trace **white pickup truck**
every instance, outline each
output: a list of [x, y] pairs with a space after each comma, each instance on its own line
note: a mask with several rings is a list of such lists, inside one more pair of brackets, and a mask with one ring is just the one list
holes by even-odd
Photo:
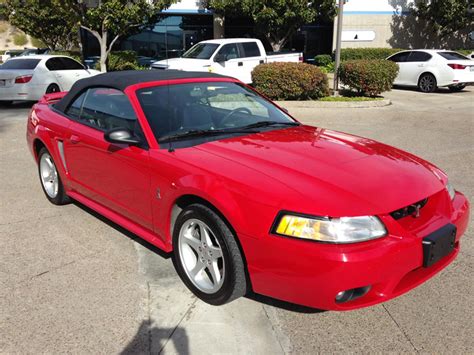
[[234, 77], [245, 83], [252, 83], [251, 74], [254, 68], [260, 64], [272, 62], [303, 62], [303, 53], [273, 54], [267, 54], [261, 41], [257, 39], [240, 38], [234, 38], [230, 39], [220, 39], [204, 41], [198, 43], [192, 47], [179, 58], [163, 60], [152, 63], [151, 69], [172, 69], [188, 71], [194, 71], [211, 72], [228, 76]]

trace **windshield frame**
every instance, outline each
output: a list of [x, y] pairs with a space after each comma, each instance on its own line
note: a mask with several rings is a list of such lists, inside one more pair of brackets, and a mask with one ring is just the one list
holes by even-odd
[[[303, 125], [286, 110], [278, 105], [274, 102], [260, 93], [252, 87], [237, 80], [237, 79], [224, 77], [220, 78], [207, 78], [196, 78], [176, 79], [165, 81], [158, 81], [146, 82], [132, 85], [126, 88], [124, 92], [129, 98], [137, 114], [138, 119], [141, 124], [150, 147], [150, 149], [169, 149], [169, 143], [159, 143], [157, 138], [149, 125], [147, 118], [137, 94], [139, 90], [161, 86], [168, 86], [197, 83], [235, 83], [252, 92], [270, 105], [271, 105], [288, 117], [292, 121], [300, 125]], [[262, 131], [282, 129], [291, 127], [292, 126], [283, 126], [278, 127], [274, 126], [261, 128]], [[173, 142], [173, 146], [177, 143]], [[218, 139], [224, 139], [224, 137]]]
[[[215, 43], [203, 42], [205, 43], [202, 42], [198, 43], [193, 46], [182, 55], [181, 58], [191, 59], [195, 59], [208, 60], [212, 58], [215, 53], [216, 53], [220, 46], [220, 44]], [[209, 55], [209, 56], [202, 57], [194, 56], [196, 57], [191, 56], [187, 56], [194, 51], [199, 47], [207, 47], [205, 46], [214, 47], [212, 51]], [[203, 52], [202, 51], [197, 54], [199, 55]]]

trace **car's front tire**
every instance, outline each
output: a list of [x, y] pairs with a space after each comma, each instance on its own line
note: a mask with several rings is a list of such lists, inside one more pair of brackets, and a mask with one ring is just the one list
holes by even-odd
[[418, 86], [419, 90], [425, 93], [430, 93], [434, 92], [437, 88], [437, 82], [436, 78], [433, 74], [429, 73], [423, 73], [419, 79], [418, 84]]
[[232, 301], [246, 294], [247, 284], [244, 262], [234, 234], [220, 216], [211, 209], [201, 204], [193, 204], [183, 210], [178, 217], [175, 224], [173, 234], [173, 261], [178, 274], [187, 287], [199, 298], [207, 303], [214, 305], [221, 305]]
[[70, 202], [70, 198], [66, 195], [64, 189], [61, 179], [57, 170], [56, 165], [52, 157], [47, 149], [43, 147], [39, 152], [38, 157], [38, 169], [41, 185], [46, 196], [48, 200], [52, 203], [56, 205], [62, 205], [66, 204]]
[[451, 92], [459, 92], [463, 90], [463, 89], [467, 86], [463, 84], [459, 84], [457, 85], [453, 85], [448, 87]]

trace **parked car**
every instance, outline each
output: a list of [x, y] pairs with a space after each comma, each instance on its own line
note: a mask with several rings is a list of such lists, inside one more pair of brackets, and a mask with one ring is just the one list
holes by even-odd
[[433, 92], [439, 87], [447, 87], [452, 91], [460, 91], [464, 89], [466, 85], [474, 83], [474, 62], [463, 55], [453, 51], [441, 50], [410, 50], [397, 53], [387, 58], [387, 59], [397, 63], [399, 67], [399, 72], [394, 82], [394, 85], [409, 86], [414, 86], [418, 87], [420, 91], [428, 93]]
[[34, 55], [30, 56], [22, 56], [13, 58], [0, 66], [0, 103], [8, 104], [14, 101], [37, 101], [46, 93], [50, 93], [69, 90], [74, 83], [79, 79], [89, 77], [95, 75], [100, 72], [94, 70], [86, 69], [82, 64], [71, 58], [66, 56], [46, 55]]
[[13, 50], [6, 50], [3, 55], [0, 56], [1, 62], [5, 62], [12, 57], [19, 56], [22, 52], [23, 51]]
[[19, 54], [19, 56], [29, 56], [36, 55], [49, 54], [50, 50], [49, 48], [29, 48], [27, 49], [26, 49]]
[[189, 289], [206, 302], [219, 305], [243, 295], [249, 290], [283, 300], [321, 309], [348, 310], [376, 304], [401, 295], [432, 277], [455, 259], [469, 219], [469, 203], [463, 194], [454, 190], [442, 170], [414, 155], [369, 139], [301, 124], [280, 108], [237, 80], [209, 73], [162, 71], [112, 72], [77, 81], [69, 93], [48, 94], [32, 108], [27, 125], [28, 146], [38, 164], [40, 182], [47, 199], [59, 206], [75, 199], [163, 250], [172, 253], [177, 272]]
[[267, 54], [261, 41], [257, 39], [240, 38], [222, 39], [203, 41], [198, 43], [192, 47], [179, 58], [168, 59], [155, 62], [150, 66], [154, 69], [172, 69], [190, 71], [194, 71], [211, 72], [236, 78], [245, 83], [252, 83], [251, 73], [257, 65], [270, 62], [303, 62], [303, 53], [283, 53]]

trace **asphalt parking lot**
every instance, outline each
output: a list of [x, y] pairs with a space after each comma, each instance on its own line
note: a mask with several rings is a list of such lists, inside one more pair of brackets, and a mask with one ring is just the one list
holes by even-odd
[[[181, 283], [168, 257], [130, 234], [76, 203], [58, 208], [48, 203], [41, 189], [35, 165], [25, 144], [25, 124], [30, 105], [22, 104], [0, 110], [0, 353], [240, 353], [269, 354], [288, 353], [341, 352], [474, 353], [473, 275], [474, 269], [474, 227], [472, 223], [462, 241], [461, 252], [456, 261], [431, 280], [405, 295], [381, 305], [349, 312], [318, 312], [255, 296], [240, 299], [226, 306], [212, 307], [196, 299]], [[297, 109], [288, 104], [287, 109], [303, 122], [372, 138], [404, 149], [427, 159], [446, 171], [455, 187], [473, 201], [474, 191], [474, 86], [455, 94], [443, 90], [432, 94], [424, 94], [411, 90], [395, 90], [386, 94], [394, 104], [380, 108], [352, 109]]]

